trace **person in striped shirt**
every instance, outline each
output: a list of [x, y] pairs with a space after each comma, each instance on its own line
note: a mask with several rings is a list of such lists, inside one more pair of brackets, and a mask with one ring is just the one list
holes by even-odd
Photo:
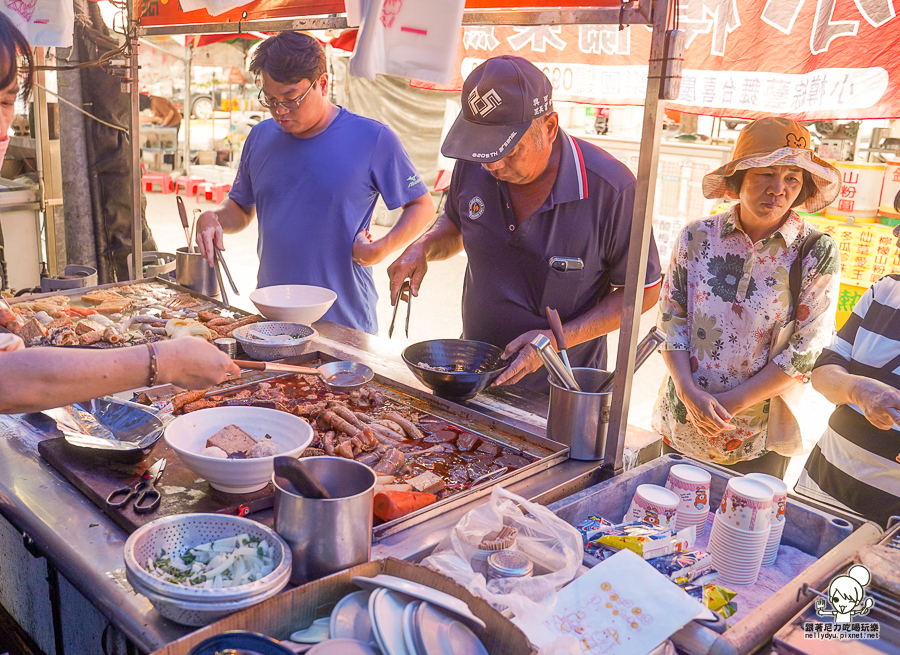
[[[837, 407], [829, 419], [828, 426], [807, 460], [795, 491], [815, 500], [855, 512], [884, 526], [891, 516], [900, 516], [900, 275], [889, 275], [879, 280], [861, 297], [848, 320], [817, 360], [812, 375], [812, 386]], [[900, 237], [899, 225], [893, 235]]]

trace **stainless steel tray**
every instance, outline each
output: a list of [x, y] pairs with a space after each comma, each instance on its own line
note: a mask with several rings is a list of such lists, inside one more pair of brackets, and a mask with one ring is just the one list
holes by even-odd
[[[194, 297], [212, 304], [219, 309], [226, 309], [222, 302], [214, 297], [209, 297], [177, 284], [164, 277], [155, 277], [86, 287], [35, 294], [5, 299], [12, 306], [19, 303], [32, 301], [54, 296], [65, 296], [73, 298], [80, 298], [80, 296], [95, 290], [104, 289], [115, 290], [116, 287], [146, 283], [158, 283], [176, 292], [189, 294]], [[231, 312], [236, 316], [250, 316], [250, 313], [232, 306], [225, 310]], [[93, 346], [57, 346], [61, 347], [94, 348]], [[0, 327], [0, 332], [8, 332], [5, 328]]]
[[[377, 541], [481, 497], [488, 495], [495, 484], [508, 485], [527, 478], [567, 459], [569, 450], [567, 446], [490, 417], [474, 410], [437, 397], [427, 392], [407, 386], [376, 373], [369, 385], [377, 387], [388, 399], [411, 409], [431, 415], [518, 453], [537, 458], [535, 462], [497, 478], [490, 480], [441, 500], [434, 504], [395, 520], [377, 525], [373, 531], [373, 540]], [[325, 362], [338, 361], [338, 358], [322, 352], [312, 351], [300, 356], [279, 360], [284, 363], [302, 365], [317, 359]], [[232, 386], [224, 390], [214, 390], [207, 396], [229, 395], [243, 388], [258, 384], [262, 379], [256, 379], [244, 385]], [[283, 375], [269, 377], [273, 379]]]
[[[773, 596], [741, 619], [722, 636], [695, 621], [673, 635], [672, 639], [679, 650], [697, 655], [717, 653], [750, 653], [769, 641], [777, 629], [784, 625], [803, 604], [793, 598], [805, 580], [817, 580], [830, 561], [843, 561], [862, 544], [870, 543], [882, 531], [854, 515], [831, 512], [812, 505], [789, 493], [786, 514], [786, 523], [781, 544], [793, 547], [820, 560], [800, 573]], [[687, 463], [707, 469], [711, 475], [710, 499], [722, 498], [729, 478], [735, 474], [723, 468], [676, 454], [670, 454], [549, 504], [548, 508], [573, 526], [593, 514], [614, 521], [620, 521], [629, 507], [637, 486], [641, 484], [665, 485], [671, 465]], [[590, 566], [596, 561], [587, 556], [584, 562]]]

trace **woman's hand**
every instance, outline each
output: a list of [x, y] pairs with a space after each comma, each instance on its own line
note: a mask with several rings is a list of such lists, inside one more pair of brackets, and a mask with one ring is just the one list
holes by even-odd
[[682, 388], [677, 390], [678, 396], [685, 405], [687, 409], [688, 418], [701, 435], [709, 437], [718, 436], [722, 431], [735, 429], [734, 425], [729, 422], [732, 415], [719, 401], [715, 396], [696, 388], [691, 384], [689, 389]]
[[877, 428], [884, 430], [891, 429], [895, 424], [900, 426], [900, 392], [892, 387], [874, 379], [862, 377], [858, 377], [851, 390], [851, 398], [853, 403], [860, 407], [867, 419]]

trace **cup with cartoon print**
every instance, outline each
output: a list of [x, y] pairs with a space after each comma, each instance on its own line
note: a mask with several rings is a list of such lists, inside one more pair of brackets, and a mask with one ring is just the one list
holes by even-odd
[[623, 521], [643, 521], [660, 527], [675, 528], [677, 509], [680, 501], [678, 496], [671, 491], [657, 485], [645, 484], [638, 486], [630, 506]]
[[729, 480], [719, 508], [722, 520], [732, 527], [753, 532], [768, 532], [771, 524], [771, 510], [773, 503], [774, 495], [771, 489], [762, 483], [745, 477], [734, 477]]

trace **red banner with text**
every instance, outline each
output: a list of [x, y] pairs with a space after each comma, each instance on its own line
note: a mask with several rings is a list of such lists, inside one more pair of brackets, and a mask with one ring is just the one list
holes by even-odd
[[[689, 113], [746, 118], [777, 114], [801, 120], [824, 119], [900, 118], [900, 20], [896, 13], [900, 0], [681, 0], [678, 4], [678, 27], [686, 32], [687, 43], [680, 97], [666, 106]], [[424, 88], [460, 89], [465, 75], [487, 58], [505, 54], [525, 57], [543, 69], [553, 82], [555, 99], [602, 105], [640, 105], [644, 103], [651, 32], [646, 26], [569, 25], [522, 26], [467, 26], [462, 29], [462, 40], [457, 54], [459, 77], [448, 87], [413, 83]]]

